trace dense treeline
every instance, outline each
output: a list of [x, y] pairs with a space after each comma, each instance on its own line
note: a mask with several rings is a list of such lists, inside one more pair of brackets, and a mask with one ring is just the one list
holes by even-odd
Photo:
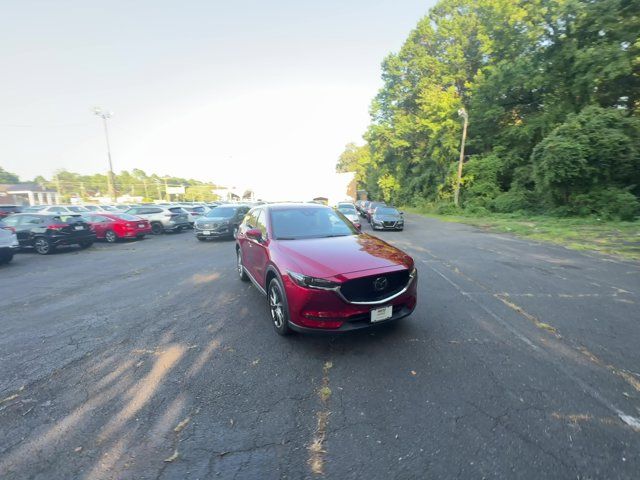
[[[186, 200], [205, 201], [217, 200], [218, 196], [211, 191], [217, 188], [215, 184], [203, 182], [198, 180], [169, 176], [160, 176], [156, 174], [149, 174], [139, 169], [134, 169], [130, 172], [125, 170], [115, 175], [115, 185], [118, 196], [127, 195], [134, 197], [143, 197], [146, 201], [167, 199], [166, 186], [185, 186], [185, 195], [179, 195]], [[96, 196], [108, 196], [108, 182], [106, 174], [84, 175], [59, 169], [52, 178], [48, 179], [41, 176], [36, 177], [33, 181], [43, 186], [51, 188], [59, 192], [65, 201], [73, 197], [87, 200]], [[18, 176], [6, 171], [0, 167], [0, 183], [17, 183], [19, 180]]]
[[388, 56], [382, 63], [383, 86], [371, 104], [371, 124], [365, 134], [365, 146], [348, 145], [338, 162], [338, 171], [356, 171], [359, 184], [373, 197], [405, 205], [437, 204], [443, 211], [451, 208], [462, 126], [457, 110], [465, 108], [470, 119], [460, 204], [477, 213], [534, 211], [563, 215], [596, 215], [629, 219], [639, 212], [640, 178], [640, 2], [636, 0], [441, 0], [411, 33], [399, 52]]

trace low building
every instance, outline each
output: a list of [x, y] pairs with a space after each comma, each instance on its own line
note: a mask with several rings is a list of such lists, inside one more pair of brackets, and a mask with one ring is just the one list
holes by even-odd
[[57, 191], [44, 187], [39, 184], [30, 182], [15, 184], [0, 184], [0, 204], [9, 205], [31, 206], [36, 205], [52, 205], [61, 203], [61, 197]]

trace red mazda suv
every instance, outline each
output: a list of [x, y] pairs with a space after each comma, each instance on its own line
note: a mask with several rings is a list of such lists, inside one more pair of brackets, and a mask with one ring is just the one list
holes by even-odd
[[345, 216], [331, 208], [315, 204], [282, 204], [262, 205], [249, 211], [239, 228], [236, 240], [237, 270], [241, 280], [252, 282], [259, 291], [267, 296], [272, 321], [277, 332], [283, 336], [292, 330], [302, 332], [320, 331], [341, 332], [393, 321], [411, 314], [417, 303], [417, 273], [412, 257], [378, 238], [359, 232]]

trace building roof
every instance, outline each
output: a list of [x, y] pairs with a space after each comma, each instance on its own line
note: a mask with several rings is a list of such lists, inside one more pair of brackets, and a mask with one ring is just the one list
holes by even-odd
[[44, 192], [55, 193], [57, 191], [43, 187], [39, 184], [34, 182], [22, 182], [24, 183], [12, 184], [0, 184], [0, 191], [5, 192], [8, 194], [15, 192], [22, 192], [26, 191], [37, 192]]

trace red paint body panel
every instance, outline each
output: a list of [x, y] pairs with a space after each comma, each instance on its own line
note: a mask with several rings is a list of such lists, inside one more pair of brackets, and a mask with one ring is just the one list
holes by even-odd
[[118, 238], [135, 238], [141, 235], [151, 234], [151, 227], [149, 221], [141, 218], [137, 220], [125, 220], [120, 218], [115, 214], [99, 213], [101, 214], [91, 214], [91, 216], [97, 216], [102, 217], [108, 220], [107, 222], [89, 222], [96, 234], [96, 238], [100, 239], [104, 239], [107, 230], [112, 230]]
[[[304, 287], [293, 281], [287, 272], [293, 272], [311, 277], [326, 279], [340, 284], [352, 280], [406, 270], [411, 272], [414, 268], [414, 261], [409, 255], [376, 237], [366, 234], [353, 235], [337, 237], [290, 240], [274, 240], [267, 214], [267, 238], [261, 242], [247, 237], [244, 222], [240, 227], [237, 239], [237, 248], [241, 250], [243, 265], [253, 279], [262, 289], [267, 290], [266, 280], [270, 270], [276, 270], [282, 281], [288, 302], [290, 322], [301, 330], [333, 330], [358, 328], [371, 325], [369, 318], [372, 309], [392, 305], [395, 319], [408, 315], [414, 310], [417, 300], [417, 275], [408, 285], [404, 293], [382, 304], [366, 305], [351, 303], [334, 291]], [[265, 206], [265, 212], [278, 206]]]

